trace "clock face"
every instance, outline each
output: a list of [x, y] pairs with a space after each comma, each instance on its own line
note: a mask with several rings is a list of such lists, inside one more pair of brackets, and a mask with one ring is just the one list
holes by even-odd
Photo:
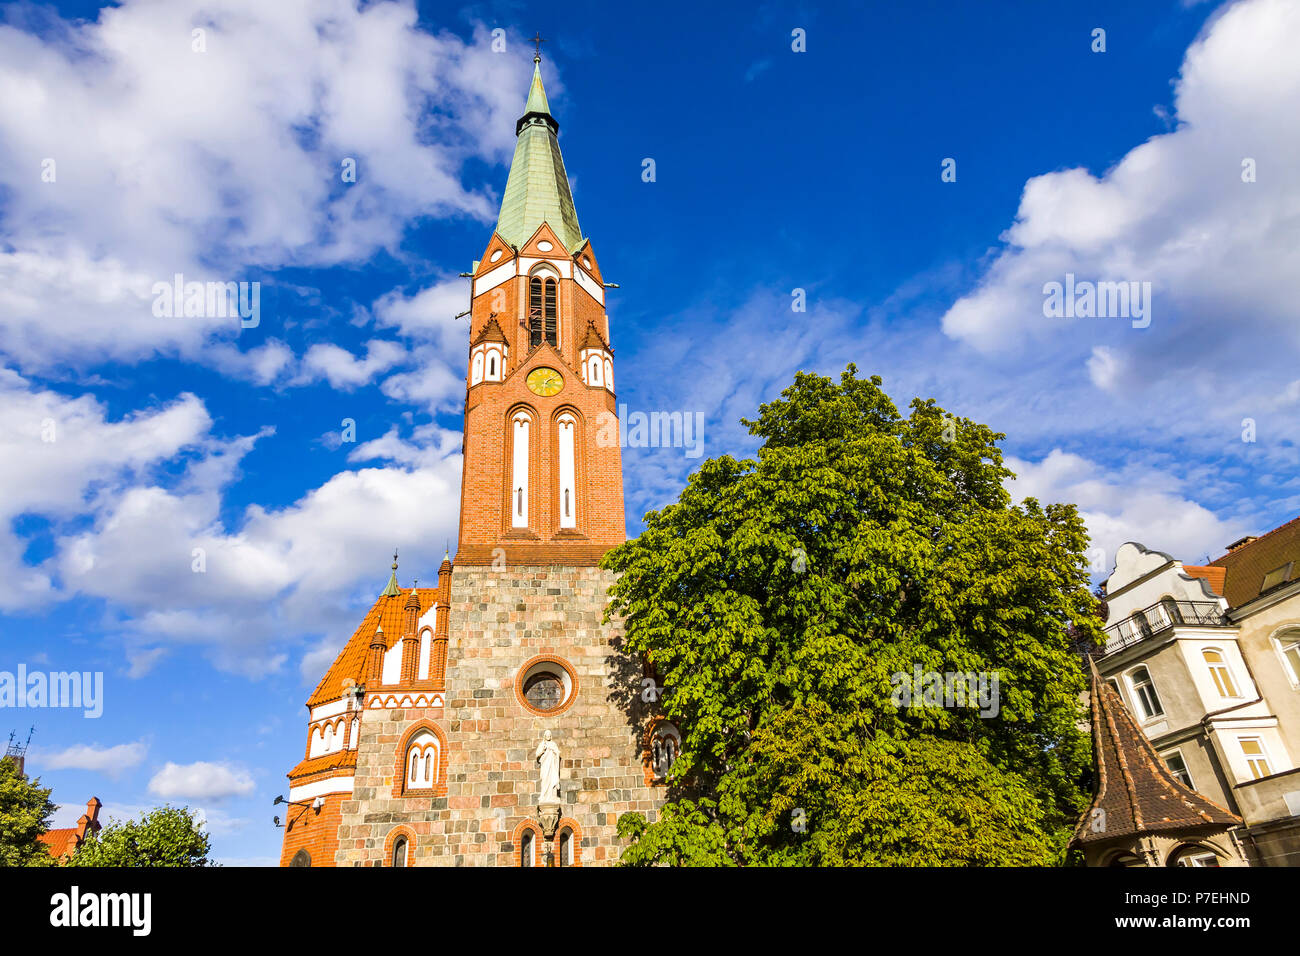
[[526, 382], [528, 388], [535, 394], [542, 396], [552, 396], [558, 393], [563, 387], [563, 379], [558, 372], [551, 368], [543, 367], [534, 370], [527, 375]]

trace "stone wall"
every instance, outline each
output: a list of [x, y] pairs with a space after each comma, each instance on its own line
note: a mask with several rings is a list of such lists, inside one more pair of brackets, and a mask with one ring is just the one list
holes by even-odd
[[[636, 809], [653, 819], [664, 789], [648, 785], [643, 760], [643, 739], [649, 714], [640, 700], [641, 666], [618, 651], [620, 627], [600, 623], [612, 574], [592, 567], [522, 567], [505, 570], [457, 566], [452, 574], [445, 708], [365, 711], [361, 725], [357, 773], [352, 799], [344, 802], [336, 861], [340, 865], [387, 865], [394, 835], [400, 832], [409, 838], [412, 865], [517, 865], [521, 830], [537, 820], [538, 773], [533, 752], [548, 729], [561, 750], [562, 823], [575, 833], [575, 862], [585, 866], [616, 863], [621, 848], [614, 831], [619, 814]], [[442, 791], [403, 795], [398, 752], [405, 737], [420, 726], [436, 727], [445, 744]], [[537, 657], [564, 660], [577, 682], [569, 702], [558, 711], [539, 714], [519, 700], [517, 687], [522, 669]], [[548, 846], [539, 840], [537, 860]]]

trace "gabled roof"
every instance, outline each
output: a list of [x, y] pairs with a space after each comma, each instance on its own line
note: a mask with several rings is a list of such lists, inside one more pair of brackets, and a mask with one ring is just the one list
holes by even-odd
[[589, 321], [585, 338], [579, 347], [579, 351], [594, 348], [599, 348], [612, 353], [612, 350], [599, 330], [593, 321]]
[[508, 344], [508, 340], [495, 317], [491, 317], [480, 332], [471, 343], [471, 347], [475, 346], [485, 341], [499, 342]]
[[550, 113], [540, 73], [540, 63], [535, 60], [535, 69], [524, 113], [517, 126], [517, 140], [495, 232], [506, 242], [518, 248], [526, 242], [543, 222], [547, 223], [569, 252], [576, 250], [583, 240], [557, 138], [558, 125]]
[[[354, 682], [363, 683], [370, 643], [378, 627], [382, 627], [387, 647], [403, 638], [404, 607], [409, 595], [399, 591], [393, 594], [381, 594], [336, 659], [307, 702], [307, 707], [315, 707], [340, 698], [344, 692], [344, 681], [350, 678]], [[422, 613], [436, 602], [437, 588], [421, 588], [416, 590]]]
[[1096, 777], [1093, 800], [1076, 827], [1073, 843], [1092, 843], [1141, 834], [1217, 826], [1223, 828], [1241, 824], [1240, 818], [1180, 783], [1169, 770], [1116, 693], [1091, 663], [1092, 728]]
[[1222, 568], [1227, 576], [1222, 593], [1232, 607], [1238, 607], [1258, 597], [1266, 574], [1289, 563], [1294, 562], [1287, 580], [1300, 579], [1300, 516], [1280, 527], [1231, 550], [1226, 554], [1211, 562], [1211, 566]]

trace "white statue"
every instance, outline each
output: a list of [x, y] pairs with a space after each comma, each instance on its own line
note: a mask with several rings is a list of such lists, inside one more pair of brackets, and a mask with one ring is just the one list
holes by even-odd
[[560, 754], [558, 746], [552, 739], [552, 734], [548, 729], [536, 750], [535, 757], [540, 769], [540, 781], [539, 804], [560, 803]]

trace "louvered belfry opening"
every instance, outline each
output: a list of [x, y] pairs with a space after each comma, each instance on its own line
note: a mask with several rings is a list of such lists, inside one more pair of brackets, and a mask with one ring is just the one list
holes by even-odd
[[539, 346], [543, 340], [553, 347], [558, 347], [558, 321], [557, 284], [554, 279], [535, 276], [529, 282], [529, 311], [530, 349]]

